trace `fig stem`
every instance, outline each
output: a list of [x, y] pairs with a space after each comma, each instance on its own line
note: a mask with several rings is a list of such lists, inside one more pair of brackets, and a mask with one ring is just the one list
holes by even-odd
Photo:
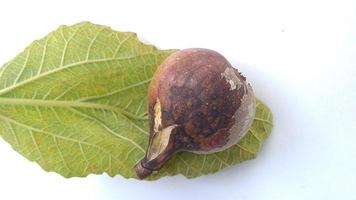
[[150, 175], [153, 171], [144, 167], [142, 164], [142, 161], [141, 161], [138, 163], [137, 164], [134, 169], [135, 169], [136, 175], [137, 173], [138, 178], [142, 180], [143, 179]]

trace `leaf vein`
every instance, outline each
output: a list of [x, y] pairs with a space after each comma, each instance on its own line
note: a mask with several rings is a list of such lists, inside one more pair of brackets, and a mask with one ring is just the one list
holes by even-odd
[[132, 140], [122, 135], [121, 135], [113, 130], [100, 120], [99, 120], [84, 113], [74, 108], [68, 108], [68, 109], [77, 114], [83, 116], [81, 117], [86, 117], [86, 118], [94, 121], [101, 126], [110, 133], [119, 138], [125, 141], [130, 143], [135, 146], [140, 150], [143, 152], [145, 152], [145, 151], [142, 147]]
[[92, 47], [97, 39], [101, 32], [107, 28], [103, 26], [103, 27], [100, 28], [99, 31], [98, 30], [94, 37], [90, 42], [87, 50], [86, 56], [86, 60], [88, 60], [90, 56], [90, 52]]
[[53, 137], [53, 140], [57, 150], [60, 156], [61, 160], [63, 163], [65, 167], [68, 171], [70, 173], [71, 171], [68, 165], [66, 160], [64, 159], [63, 154], [60, 148], [59, 149], [59, 145], [58, 145], [56, 137]]
[[265, 119], [260, 118], [256, 117], [254, 119], [258, 121], [264, 122], [270, 125], [273, 125], [271, 122]]

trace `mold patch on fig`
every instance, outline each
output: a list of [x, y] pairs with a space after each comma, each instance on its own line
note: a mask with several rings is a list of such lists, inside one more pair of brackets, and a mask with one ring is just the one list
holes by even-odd
[[229, 131], [232, 133], [241, 133], [239, 134], [230, 134], [231, 138], [227, 145], [229, 147], [237, 143], [233, 141], [239, 141], [248, 131], [252, 124], [253, 120], [255, 116], [256, 106], [255, 98], [251, 85], [247, 85], [243, 87], [247, 88], [246, 89], [246, 93], [241, 100], [241, 104], [240, 109], [237, 109], [236, 112], [233, 117], [235, 120], [235, 122]]
[[224, 73], [221, 74], [222, 77], [226, 79], [225, 80], [230, 84], [230, 88], [231, 90], [238, 89], [236, 90], [241, 89], [239, 88], [243, 85], [242, 83], [235, 73], [235, 70], [232, 68], [226, 68], [224, 72]]

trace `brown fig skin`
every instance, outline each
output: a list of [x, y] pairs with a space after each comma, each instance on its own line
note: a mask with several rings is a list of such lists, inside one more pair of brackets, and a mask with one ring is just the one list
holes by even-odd
[[246, 82], [246, 78], [239, 73], [223, 56], [213, 50], [195, 48], [193, 49], [187, 49], [176, 52], [169, 56], [158, 68], [150, 85], [148, 93], [148, 105], [150, 121], [150, 134], [149, 145], [145, 157], [136, 165], [135, 169], [138, 177], [142, 179], [161, 168], [171, 157], [175, 153], [181, 151], [187, 151], [204, 154], [218, 152], [226, 149], [237, 143], [246, 133], [251, 125], [255, 112], [255, 99], [251, 86]]

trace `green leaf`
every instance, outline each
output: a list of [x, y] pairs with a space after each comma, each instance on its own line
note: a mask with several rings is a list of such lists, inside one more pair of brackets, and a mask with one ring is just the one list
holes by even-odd
[[[141, 43], [135, 33], [114, 31], [108, 27], [84, 22], [70, 26], [62, 26], [42, 39], [34, 42], [11, 61], [5, 64], [0, 71], [0, 135], [18, 152], [30, 160], [38, 163], [44, 170], [57, 172], [65, 177], [77, 176], [82, 177], [92, 173], [100, 174], [105, 172], [111, 176], [119, 175], [136, 178], [133, 167], [143, 156], [148, 142], [148, 128], [146, 95], [148, 85], [156, 68], [173, 50], [159, 50], [153, 46]], [[173, 157], [160, 172], [150, 178], [155, 179], [168, 175], [182, 174], [188, 177], [194, 177], [215, 172], [223, 168], [255, 157], [263, 141], [271, 131], [272, 125], [272, 116], [270, 110], [258, 101], [256, 118], [252, 127], [248, 134], [235, 146], [223, 152], [209, 155], [197, 155], [189, 153], [180, 153]]]

